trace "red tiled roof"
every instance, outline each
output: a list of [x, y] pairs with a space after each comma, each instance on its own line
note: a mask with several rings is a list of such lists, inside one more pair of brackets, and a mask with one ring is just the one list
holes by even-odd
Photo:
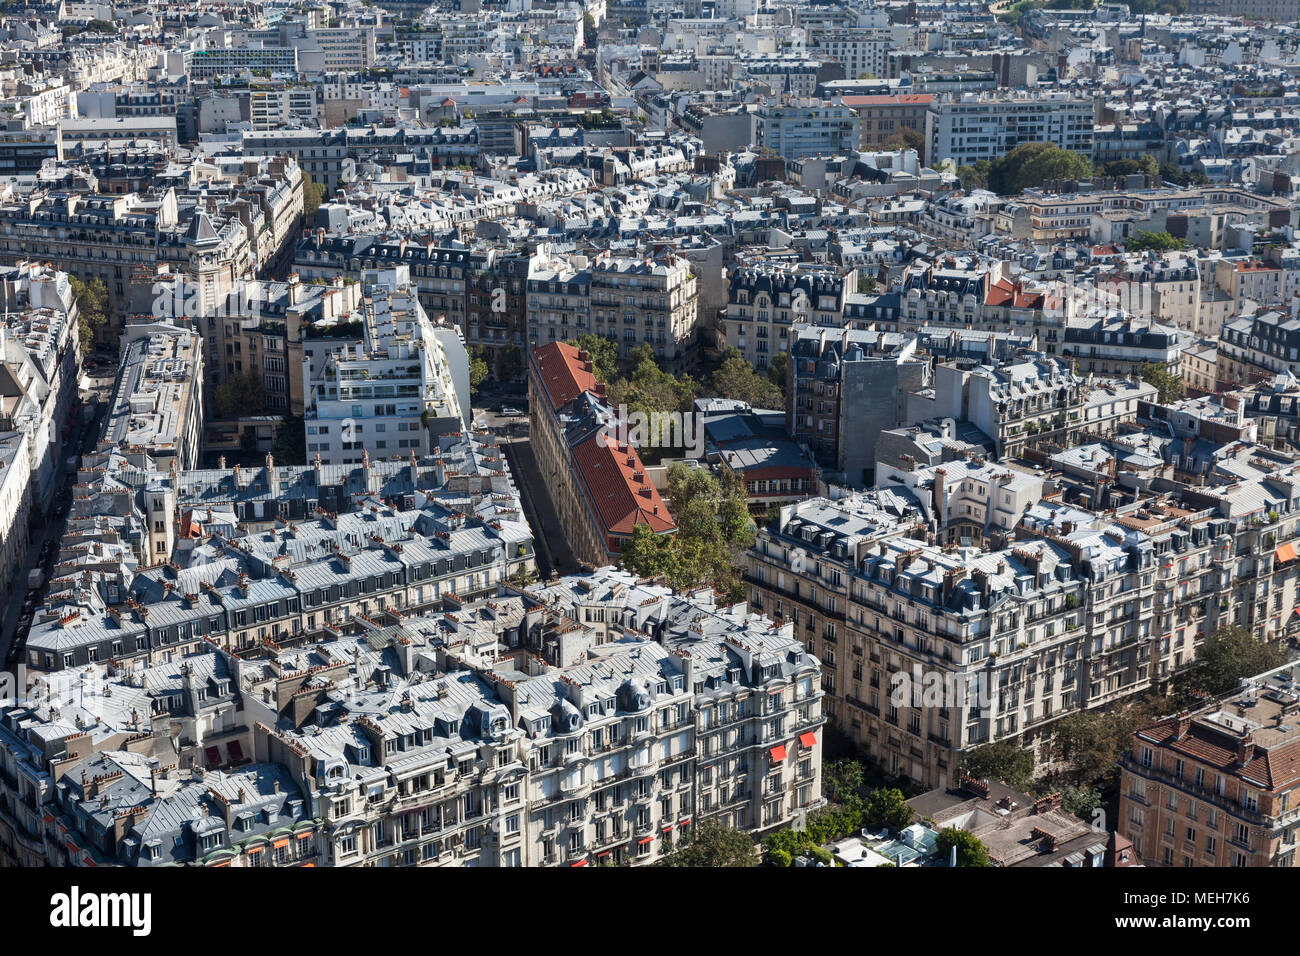
[[851, 107], [864, 106], [912, 105], [928, 105], [933, 99], [933, 94], [904, 94], [896, 95], [881, 94], [877, 95], [846, 95], [841, 98], [842, 105]]
[[580, 361], [578, 348], [561, 342], [547, 344], [533, 350], [533, 360], [538, 378], [550, 400], [552, 407], [558, 409], [586, 391], [600, 392], [590, 361]]
[[[630, 535], [637, 524], [647, 524], [655, 533], [673, 532], [676, 527], [667, 507], [645, 473], [644, 467], [634, 449], [624, 445], [622, 454], [614, 438], [599, 432], [573, 447], [573, 457], [595, 512], [599, 515], [607, 533]], [[642, 476], [639, 482], [634, 477], [638, 472]]]
[[1026, 293], [1021, 285], [1006, 279], [1002, 279], [990, 286], [986, 298], [986, 304], [990, 306], [1010, 306], [1016, 308], [1043, 308], [1045, 298], [1042, 292]]

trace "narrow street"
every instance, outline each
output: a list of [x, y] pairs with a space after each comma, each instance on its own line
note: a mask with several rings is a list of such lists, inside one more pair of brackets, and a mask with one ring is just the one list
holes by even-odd
[[[76, 419], [57, 463], [53, 498], [49, 512], [32, 532], [26, 557], [19, 580], [20, 585], [11, 596], [0, 622], [0, 660], [7, 669], [17, 662], [36, 607], [58, 559], [60, 541], [65, 534], [75, 475], [66, 469], [67, 457], [76, 455], [79, 461], [81, 455], [93, 450], [103, 425], [114, 382], [114, 366], [107, 364], [98, 370], [84, 372], [89, 388], [80, 389], [81, 408], [94, 401], [95, 413], [91, 421]], [[30, 571], [39, 568], [43, 573], [42, 587], [28, 591], [26, 584]]]
[[546, 490], [546, 478], [540, 474], [528, 437], [506, 438], [503, 442], [507, 459], [519, 490], [526, 517], [533, 532], [537, 549], [538, 576], [543, 580], [554, 574], [568, 574], [576, 572], [579, 566], [572, 553], [549, 495]]

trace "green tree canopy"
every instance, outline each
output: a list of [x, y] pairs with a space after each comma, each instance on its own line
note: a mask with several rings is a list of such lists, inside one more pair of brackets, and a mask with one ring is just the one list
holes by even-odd
[[103, 281], [96, 277], [85, 283], [74, 276], [69, 276], [69, 284], [76, 302], [78, 311], [78, 332], [83, 353], [89, 350], [93, 343], [94, 335], [107, 324], [108, 296], [107, 287]]
[[1197, 691], [1214, 696], [1224, 695], [1236, 689], [1241, 679], [1259, 674], [1285, 663], [1285, 653], [1278, 644], [1266, 644], [1256, 639], [1249, 629], [1237, 626], [1220, 627], [1206, 640], [1195, 666], [1182, 681], [1187, 690]]
[[469, 368], [471, 393], [477, 393], [482, 382], [491, 372], [481, 347], [476, 347], [471, 351]]
[[256, 368], [232, 374], [225, 383], [216, 387], [213, 394], [214, 401], [219, 414], [224, 418], [240, 418], [263, 414], [266, 408], [264, 381]]
[[1126, 240], [1125, 245], [1126, 250], [1131, 252], [1152, 250], [1159, 251], [1176, 251], [1184, 249], [1186, 245], [1185, 240], [1173, 236], [1166, 231], [1155, 232], [1140, 230]]
[[961, 760], [960, 769], [966, 774], [978, 780], [986, 779], [999, 781], [1018, 790], [1026, 790], [1033, 786], [1034, 760], [1032, 753], [1004, 740], [980, 746], [966, 753]]
[[276, 430], [272, 446], [271, 453], [277, 465], [301, 465], [306, 464], [305, 424], [302, 416], [286, 415]]
[[958, 167], [956, 172], [964, 190], [988, 189], [991, 165], [990, 161], [982, 159], [971, 165], [963, 165]]
[[924, 155], [925, 139], [924, 134], [905, 126], [898, 130], [883, 143], [881, 148], [885, 150], [892, 150], [907, 149], [914, 150], [920, 154]]
[[989, 173], [989, 188], [1002, 195], [1014, 195], [1029, 187], [1039, 186], [1051, 180], [1086, 179], [1092, 175], [1091, 162], [1080, 154], [1064, 150], [1052, 143], [1024, 143], [992, 162]]
[[783, 391], [771, 381], [757, 373], [738, 349], [730, 348], [725, 352], [719, 365], [712, 375], [712, 388], [714, 396], [746, 402], [756, 409], [784, 409]]
[[326, 197], [326, 186], [305, 177], [303, 181], [303, 221], [309, 226], [314, 223], [317, 210]]
[[991, 865], [986, 849], [980, 840], [969, 832], [953, 827], [947, 827], [940, 831], [936, 842], [939, 849], [946, 857], [954, 846], [957, 850], [957, 867], [987, 867]]
[[594, 334], [584, 334], [569, 343], [588, 352], [593, 366], [593, 373], [598, 381], [607, 384], [614, 380], [618, 370], [618, 359], [617, 346], [614, 341], [606, 337]]
[[1169, 372], [1164, 366], [1149, 362], [1142, 362], [1139, 367], [1139, 375], [1143, 381], [1156, 387], [1158, 392], [1158, 401], [1163, 404], [1169, 404], [1182, 400], [1186, 392], [1186, 384], [1182, 378]]
[[879, 787], [866, 798], [863, 809], [864, 824], [873, 831], [885, 826], [900, 831], [911, 822], [913, 811], [902, 792], [895, 788]]
[[754, 841], [744, 832], [710, 821], [700, 825], [692, 839], [665, 856], [657, 865], [672, 867], [756, 867], [760, 860]]
[[779, 351], [772, 357], [767, 369], [768, 380], [781, 389], [783, 398], [781, 407], [784, 407], [784, 397], [787, 389], [790, 369], [790, 356], [788, 351]]
[[637, 526], [621, 555], [622, 566], [642, 577], [664, 575], [674, 588], [681, 590], [709, 585], [734, 601], [742, 598], [740, 556], [753, 541], [755, 528], [749, 516], [743, 486], [737, 476], [725, 467], [717, 474], [676, 461], [668, 468], [666, 489], [669, 507], [677, 523], [677, 533], [672, 537], [654, 534], [647, 526]]

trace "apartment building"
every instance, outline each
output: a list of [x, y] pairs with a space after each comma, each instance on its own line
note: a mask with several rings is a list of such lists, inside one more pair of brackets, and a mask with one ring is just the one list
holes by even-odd
[[22, 432], [27, 438], [21, 447], [29, 459], [23, 472], [33, 483], [30, 504], [43, 514], [52, 505], [59, 465], [65, 455], [64, 431], [77, 399], [81, 363], [78, 309], [68, 276], [40, 263], [23, 261], [13, 268], [0, 269], [0, 294], [6, 311], [0, 323], [0, 430]]
[[754, 145], [770, 150], [782, 159], [789, 160], [811, 155], [845, 153], [856, 147], [860, 140], [858, 113], [849, 107], [828, 101], [791, 98], [779, 103], [760, 104], [752, 113]]
[[602, 254], [589, 265], [592, 329], [617, 344], [620, 357], [625, 358], [642, 343], [649, 344], [663, 366], [676, 373], [684, 371], [693, 363], [698, 313], [698, 283], [688, 260], [671, 254], [658, 258], [633, 259]]
[[423, 459], [363, 461], [361, 466], [277, 466], [269, 455], [264, 467], [158, 473], [142, 450], [109, 446], [85, 460], [45, 604], [38, 611], [25, 649], [32, 669], [55, 670], [117, 659], [162, 663], [208, 642], [231, 648], [257, 647], [264, 640], [300, 641], [331, 627], [341, 633], [355, 627], [355, 616], [428, 606], [446, 592], [475, 596], [532, 566], [532, 540], [509, 473], [491, 435], [463, 432], [439, 437], [436, 452]]
[[448, 592], [427, 613], [359, 618], [360, 633], [295, 644], [268, 643], [236, 657], [208, 643], [171, 661], [139, 669], [110, 664], [39, 677], [26, 698], [0, 715], [0, 859], [36, 865], [371, 866], [561, 866], [654, 864], [704, 822], [715, 820], [754, 834], [801, 823], [821, 800], [822, 697], [816, 664], [791, 633], [741, 606], [720, 606], [708, 591], [680, 595], [609, 567], [523, 591], [505, 587], [476, 600]]
[[26, 591], [27, 583], [20, 572], [26, 565], [29, 541], [29, 520], [33, 499], [27, 434], [18, 432], [0, 432], [0, 600], [8, 602], [17, 591]]
[[1061, 332], [1061, 354], [1063, 361], [1072, 361], [1078, 373], [1138, 379], [1144, 364], [1151, 364], [1176, 376], [1181, 373], [1184, 344], [1191, 342], [1191, 336], [1171, 326], [1160, 325], [1148, 318], [1139, 318], [1121, 311], [1091, 312], [1068, 320]]
[[315, 87], [304, 86], [266, 89], [249, 89], [248, 94], [250, 124], [253, 130], [277, 130], [295, 124], [311, 124], [320, 119]]
[[934, 403], [914, 398], [909, 406], [919, 418], [943, 417], [967, 420], [994, 441], [998, 458], [1016, 457], [1029, 447], [1046, 440], [1065, 445], [1074, 444], [1082, 423], [1086, 395], [1085, 380], [1054, 359], [1029, 358], [1023, 361], [995, 366], [962, 367], [965, 363], [943, 363], [934, 368]]
[[204, 366], [201, 337], [188, 326], [168, 322], [128, 321], [122, 337], [116, 386], [104, 424], [103, 439], [115, 445], [143, 450], [160, 470], [187, 470], [197, 467], [203, 438], [204, 410]]
[[783, 266], [772, 263], [732, 269], [729, 278], [728, 299], [724, 321], [726, 347], [738, 349], [749, 363], [760, 369], [766, 368], [778, 352], [790, 352], [793, 346], [793, 327], [798, 324], [822, 327], [841, 327], [844, 322], [847, 297], [856, 291], [856, 270], [843, 270], [821, 266]]
[[470, 424], [469, 356], [457, 328], [433, 325], [420, 305], [414, 287], [402, 276], [390, 274], [390, 278], [368, 288], [362, 304], [363, 321], [361, 342], [340, 344], [313, 359], [305, 400], [307, 454], [329, 464], [359, 464], [365, 455], [377, 458], [430, 455], [441, 433], [458, 433]]
[[928, 110], [934, 99], [934, 94], [909, 93], [894, 95], [846, 95], [841, 98], [841, 103], [857, 112], [860, 124], [860, 149], [869, 150], [881, 148], [885, 143], [905, 130], [911, 130], [921, 135], [926, 131]]
[[[749, 554], [746, 578], [751, 605], [778, 620], [789, 619], [822, 664], [828, 716], [890, 771], [935, 787], [952, 783], [962, 751], [986, 743], [1009, 739], [1051, 761], [1051, 722], [1064, 714], [1103, 705], [1155, 685], [1189, 660], [1227, 607], [1218, 583], [1234, 562], [1225, 522], [1206, 512], [1173, 509], [1112, 519], [1045, 501], [1030, 508], [1015, 542], [987, 511], [982, 546], [929, 543], [936, 533], [919, 508], [892, 488], [888, 498], [871, 493], [833, 502], [817, 498], [783, 510], [778, 522], [761, 530]], [[923, 679], [943, 694], [925, 699], [910, 693]]]
[[526, 291], [527, 341], [531, 349], [556, 341], [569, 341], [594, 330], [590, 293], [591, 276], [586, 257], [555, 255], [542, 246], [530, 260]]
[[938, 99], [931, 103], [927, 112], [925, 161], [930, 167], [947, 158], [960, 165], [971, 165], [980, 160], [993, 161], [1021, 144], [1046, 142], [1087, 157], [1091, 155], [1094, 123], [1094, 104], [1092, 100], [1062, 92], [1008, 95], [1000, 93], [965, 93], [955, 97]]
[[908, 396], [930, 384], [929, 363], [916, 355], [916, 339], [900, 333], [795, 326], [792, 333], [790, 378], [787, 402], [787, 427], [794, 440], [806, 444], [822, 467], [832, 470], [852, 485], [871, 484], [875, 465], [875, 440], [881, 430], [893, 427], [906, 419]]
[[[250, 739], [243, 726], [232, 735], [222, 726], [238, 716], [237, 663], [213, 650], [133, 674], [92, 667], [78, 674], [40, 676], [18, 706], [7, 707], [0, 719], [0, 863], [13, 866], [101, 867], [108, 866], [313, 866], [323, 862], [320, 825], [311, 815], [307, 794], [282, 766], [249, 762], [239, 741]], [[174, 743], [151, 729], [155, 720], [181, 729]], [[204, 754], [216, 755], [223, 736], [232, 758], [205, 761]], [[218, 721], [210, 734], [202, 730], [210, 720]]]
[[538, 468], [574, 556], [595, 568], [614, 563], [638, 526], [644, 525], [657, 535], [672, 535], [676, 529], [674, 519], [646, 472], [636, 448], [621, 441], [615, 413], [605, 402], [603, 385], [596, 381], [588, 355], [576, 347], [555, 341], [529, 351], [529, 409], [531, 444]]
[[1296, 716], [1300, 711], [1296, 665], [1289, 664], [1249, 679], [1234, 693], [1136, 731], [1120, 760], [1119, 829], [1145, 865], [1175, 867], [1294, 867], [1300, 808], [1295, 805], [1295, 792], [1300, 780], [1288, 756], [1296, 750]]

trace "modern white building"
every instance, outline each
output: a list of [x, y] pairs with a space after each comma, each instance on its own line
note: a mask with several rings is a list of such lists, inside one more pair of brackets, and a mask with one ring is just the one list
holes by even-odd
[[468, 427], [470, 420], [469, 357], [458, 329], [433, 323], [423, 309], [406, 266], [390, 270], [375, 270], [363, 274], [362, 339], [342, 342], [330, 353], [303, 368], [308, 387], [305, 430], [307, 457], [328, 464], [355, 464], [374, 458], [425, 456], [436, 446], [436, 436]]

